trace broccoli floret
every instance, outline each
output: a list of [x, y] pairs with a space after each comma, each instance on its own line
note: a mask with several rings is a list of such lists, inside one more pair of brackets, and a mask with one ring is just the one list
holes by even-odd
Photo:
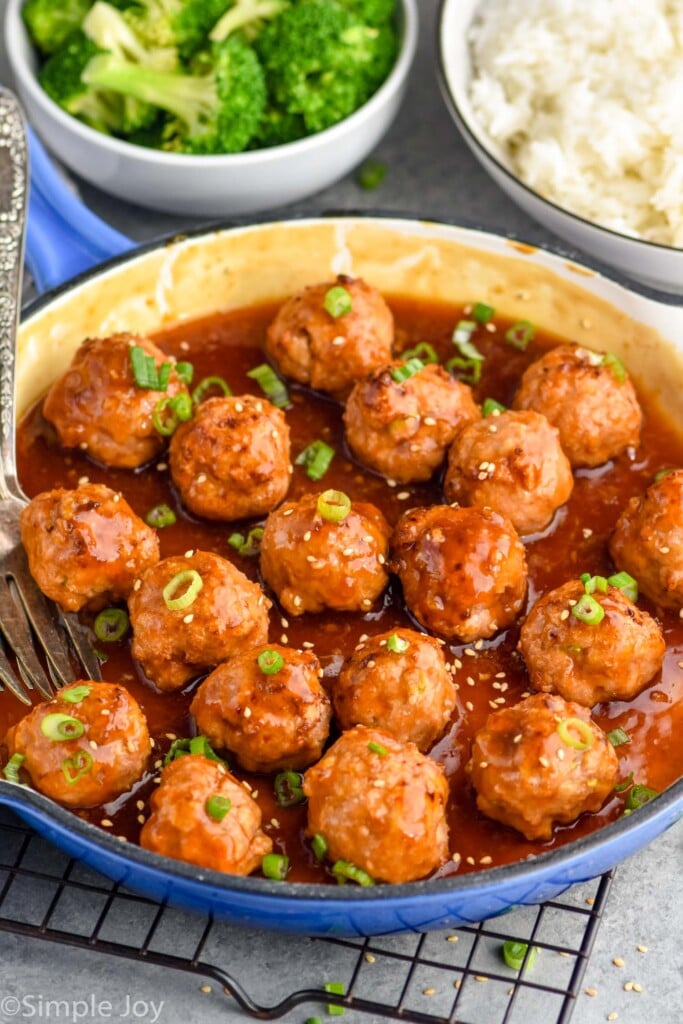
[[290, 0], [230, 0], [230, 7], [215, 25], [208, 36], [212, 41], [221, 42], [234, 32], [240, 30], [244, 31], [247, 38], [253, 38], [262, 27], [265, 22], [275, 17], [290, 6]]
[[336, 0], [343, 6], [349, 10], [363, 24], [374, 27], [379, 27], [390, 24], [394, 16], [396, 8], [396, 0]]
[[135, 0], [135, 3], [125, 10], [124, 16], [136, 33], [150, 46], [173, 46], [178, 48], [183, 59], [189, 58], [204, 42], [209, 31], [224, 13], [231, 0]]
[[79, 28], [91, 4], [91, 0], [28, 0], [23, 6], [21, 13], [32, 40], [42, 53], [48, 55], [56, 52], [61, 49], [72, 32]]
[[137, 65], [113, 56], [99, 55], [89, 63], [83, 74], [83, 81], [97, 90], [111, 91], [149, 103], [172, 114], [181, 125], [176, 132], [177, 144], [169, 147], [196, 154], [240, 152], [246, 148], [257, 130], [266, 104], [265, 76], [257, 56], [253, 49], [237, 37], [232, 37], [213, 50], [214, 66], [210, 74], [199, 76], [163, 71]]
[[69, 38], [65, 45], [47, 60], [38, 74], [39, 82], [49, 97], [69, 113], [82, 119], [97, 129], [108, 133], [120, 130], [122, 125], [122, 105], [117, 96], [112, 99], [92, 91], [82, 80], [82, 73], [92, 59], [97, 59], [102, 52], [98, 46], [78, 29]]
[[265, 111], [255, 136], [252, 141], [250, 148], [264, 148], [287, 144], [306, 136], [308, 132], [303, 117], [299, 114], [291, 114], [274, 107], [268, 107]]
[[265, 26], [256, 43], [266, 69], [270, 89], [275, 99], [287, 112], [301, 114], [309, 132], [316, 132], [331, 126], [349, 115], [366, 101], [386, 76], [395, 58], [396, 42], [393, 30], [388, 28], [380, 29], [361, 24], [344, 6], [334, 0], [301, 0], [298, 4], [286, 10]]

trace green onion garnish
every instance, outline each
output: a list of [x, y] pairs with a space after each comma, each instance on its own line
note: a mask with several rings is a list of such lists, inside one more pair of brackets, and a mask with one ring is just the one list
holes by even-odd
[[[564, 743], [568, 746], [578, 751], [584, 751], [591, 748], [595, 742], [595, 735], [589, 724], [580, 718], [573, 717], [569, 717], [561, 720], [557, 725], [557, 732]], [[573, 729], [573, 733], [569, 731]]]
[[261, 865], [261, 869], [265, 877], [274, 880], [285, 880], [289, 869], [289, 859], [286, 855], [274, 853], [270, 853], [263, 856]]
[[70, 704], [74, 704], [79, 703], [90, 695], [92, 688], [89, 684], [81, 684], [83, 685], [73, 686], [68, 689], [58, 691], [57, 696], [63, 701]]
[[403, 365], [391, 368], [390, 374], [395, 382], [400, 383], [412, 377], [424, 369], [424, 363], [418, 358], [414, 357], [407, 360]]
[[311, 842], [311, 848], [315, 858], [317, 861], [322, 862], [326, 857], [328, 850], [328, 846], [327, 842], [322, 834], [317, 833], [313, 835]]
[[349, 861], [343, 860], [337, 860], [333, 865], [331, 870], [338, 884], [344, 885], [348, 881], [352, 881], [363, 887], [368, 887], [376, 885], [374, 881], [365, 871]]
[[624, 815], [630, 814], [633, 811], [638, 809], [658, 795], [657, 791], [639, 784], [635, 784], [628, 794], [625, 805]]
[[385, 179], [387, 172], [387, 164], [378, 160], [370, 159], [363, 164], [357, 173], [356, 180], [359, 186], [366, 191], [371, 191], [376, 189]]
[[614, 748], [630, 743], [632, 738], [621, 728], [619, 727], [606, 734], [609, 741]]
[[162, 391], [167, 387], [173, 363], [165, 362], [158, 369], [154, 357], [147, 354], [141, 346], [130, 346], [130, 362], [136, 386], [143, 389]]
[[328, 490], [319, 495], [316, 507], [318, 512], [322, 518], [330, 522], [338, 523], [342, 521], [347, 517], [351, 510], [351, 500], [344, 492], [333, 490]]
[[223, 819], [231, 809], [233, 803], [230, 799], [219, 794], [215, 794], [207, 799], [205, 805], [205, 810], [209, 816], [218, 822], [222, 821]]
[[452, 335], [452, 339], [453, 343], [458, 349], [463, 356], [476, 359], [483, 359], [483, 357], [471, 342], [471, 337], [477, 326], [475, 321], [462, 320], [457, 323]]
[[352, 301], [351, 296], [347, 289], [341, 286], [334, 286], [328, 290], [325, 296], [323, 305], [327, 313], [331, 316], [336, 319], [351, 312], [352, 306]]
[[507, 966], [519, 972], [524, 964], [524, 971], [530, 970], [535, 960], [537, 952], [537, 947], [531, 947], [530, 951], [528, 944], [512, 940], [504, 941], [502, 949], [503, 958]]
[[264, 531], [264, 527], [254, 527], [248, 533], [245, 538], [243, 534], [236, 532], [230, 535], [228, 539], [228, 544], [236, 550], [242, 557], [252, 557], [257, 556], [260, 552], [260, 545]]
[[[329, 982], [324, 984], [324, 989], [326, 993], [344, 996], [345, 994], [345, 987], [343, 983], [339, 982]], [[329, 1016], [337, 1016], [344, 1015], [344, 1008], [334, 1004], [328, 1004], [326, 1007], [326, 1011]]]
[[596, 590], [603, 593], [607, 593], [608, 589], [608, 581], [605, 577], [597, 575], [595, 576], [591, 576], [587, 574], [582, 574], [581, 579], [584, 585], [585, 594], [593, 594]]
[[625, 367], [623, 363], [619, 357], [612, 353], [605, 353], [602, 358], [602, 364], [609, 369], [610, 369], [618, 383], [624, 383], [626, 379], [627, 375]]
[[309, 444], [295, 459], [295, 465], [304, 466], [307, 476], [314, 481], [320, 480], [326, 473], [335, 455], [335, 449], [322, 440], [318, 439]]
[[181, 382], [188, 386], [192, 381], [194, 373], [194, 367], [190, 362], [184, 361], [177, 362], [175, 367], [176, 373]]
[[453, 344], [457, 347], [460, 355], [449, 360], [446, 364], [446, 369], [457, 374], [462, 380], [471, 385], [477, 384], [481, 378], [484, 357], [471, 342], [471, 336], [477, 326], [475, 321], [460, 320], [455, 328], [452, 337]]
[[17, 784], [20, 784], [19, 770], [26, 759], [26, 756], [17, 752], [12, 755], [3, 769], [3, 775], [6, 781]]
[[284, 659], [280, 653], [272, 649], [266, 649], [259, 654], [257, 658], [257, 662], [260, 669], [265, 675], [273, 675], [278, 673], [284, 665]]
[[72, 757], [64, 759], [61, 764], [61, 768], [67, 784], [72, 785], [76, 783], [91, 771], [94, 763], [92, 756], [87, 750], [78, 750]]
[[232, 390], [224, 379], [219, 376], [208, 376], [199, 383], [192, 393], [191, 399], [194, 405], [199, 405], [206, 397], [209, 392], [215, 389], [219, 390], [223, 396], [228, 397], [232, 395]]
[[613, 787], [614, 791], [618, 793], [622, 792], [629, 788], [633, 783], [634, 775], [632, 770], [626, 779], [617, 784]]
[[164, 759], [164, 767], [180, 757], [187, 755], [200, 755], [212, 761], [228, 766], [227, 761], [216, 754], [205, 736], [201, 735], [191, 738], [180, 738], [173, 741]]
[[464, 383], [473, 386], [479, 383], [482, 374], [483, 362], [481, 359], [465, 359], [458, 357], [453, 357], [445, 363], [445, 369], [456, 376]]
[[303, 780], [303, 774], [289, 770], [277, 774], [274, 780], [274, 792], [278, 805], [282, 807], [290, 807], [304, 802], [306, 798], [302, 788]]
[[122, 639], [127, 633], [130, 627], [130, 621], [128, 615], [125, 610], [111, 607], [104, 610], [98, 614], [94, 622], [93, 627], [97, 639], [103, 642], [116, 642]]
[[407, 640], [401, 637], [396, 633], [392, 633], [387, 640], [386, 646], [388, 651], [401, 654], [406, 652], [410, 646], [410, 642]]
[[482, 412], [484, 417], [495, 414], [498, 415], [506, 411], [506, 407], [492, 398], [486, 398], [482, 406]]
[[145, 516], [145, 522], [151, 527], [159, 529], [176, 524], [176, 516], [173, 510], [167, 504], [163, 503], [150, 509]]
[[85, 733], [85, 726], [81, 721], [71, 716], [61, 713], [50, 713], [41, 720], [40, 726], [42, 734], [51, 741], [62, 742], [80, 738]]
[[187, 422], [192, 416], [192, 399], [184, 391], [172, 397], [166, 396], [158, 401], [152, 413], [152, 421], [157, 432], [163, 436], [171, 436], [177, 428], [180, 422]]
[[618, 589], [633, 602], [637, 602], [639, 594], [638, 582], [626, 572], [622, 571], [609, 577], [607, 581], [608, 584]]
[[439, 364], [439, 358], [434, 346], [426, 342], [420, 342], [415, 346], [405, 350], [399, 354], [402, 359], [408, 360], [412, 358], [419, 358], [423, 364]]
[[[162, 597], [167, 608], [171, 611], [184, 610], [193, 604], [203, 586], [202, 576], [195, 569], [189, 569], [177, 573], [166, 585], [162, 591]], [[180, 596], [174, 596], [181, 591]]]
[[481, 302], [476, 302], [472, 310], [472, 315], [474, 320], [481, 324], [486, 324], [492, 319], [495, 314], [495, 309], [489, 305]]
[[370, 741], [367, 745], [369, 750], [374, 753], [380, 756], [386, 756], [388, 752], [387, 748], [380, 744], [374, 741]]
[[654, 477], [654, 483], [659, 481], [666, 476], [672, 473], [677, 471], [677, 467], [670, 467], [659, 470]]
[[605, 614], [603, 608], [592, 595], [584, 593], [571, 609], [573, 615], [581, 622], [591, 625], [598, 625], [603, 619]]
[[535, 328], [533, 324], [528, 321], [519, 321], [507, 330], [505, 334], [505, 340], [512, 346], [521, 351], [525, 351], [529, 344], [533, 339], [535, 335]]
[[305, 1024], [322, 1024], [322, 1019], [319, 1017], [311, 1017], [306, 1019]]
[[291, 408], [291, 404], [287, 390], [284, 384], [278, 377], [270, 366], [264, 363], [246, 373], [248, 377], [256, 381], [270, 402], [278, 408], [283, 409]]

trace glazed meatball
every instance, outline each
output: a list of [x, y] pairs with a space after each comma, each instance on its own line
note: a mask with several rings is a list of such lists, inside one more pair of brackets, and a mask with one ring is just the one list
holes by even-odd
[[[268, 329], [265, 351], [284, 376], [322, 391], [339, 396], [345, 395], [357, 380], [373, 369], [390, 361], [394, 334], [393, 316], [381, 294], [362, 280], [340, 275], [337, 280], [306, 287], [288, 299], [280, 309]], [[349, 296], [351, 310], [336, 316], [325, 309], [326, 297], [331, 289], [343, 289]]]
[[659, 606], [672, 609], [683, 608], [683, 469], [668, 473], [650, 486], [641, 497], [631, 499], [619, 517], [609, 543], [611, 556], [619, 569], [627, 572], [636, 579], [642, 592]]
[[76, 612], [85, 607], [96, 610], [113, 601], [127, 598], [137, 576], [159, 560], [159, 543], [156, 533], [135, 514], [122, 495], [103, 485], [88, 483], [73, 490], [57, 489], [37, 495], [21, 513], [21, 534], [31, 573], [42, 592], [67, 612]]
[[639, 445], [642, 415], [632, 383], [618, 360], [574, 345], [562, 345], [552, 349], [526, 369], [513, 402], [515, 409], [532, 409], [544, 415], [559, 431], [560, 443], [573, 467], [595, 467], [622, 453], [627, 447]]
[[335, 715], [342, 729], [349, 729], [357, 724], [384, 729], [401, 742], [412, 742], [423, 752], [429, 750], [445, 729], [455, 705], [455, 686], [447, 669], [441, 642], [410, 629], [397, 629], [373, 637], [359, 645], [343, 667], [332, 692]]
[[[140, 661], [146, 675], [162, 690], [177, 690], [193, 678], [251, 646], [265, 642], [267, 637], [269, 601], [256, 583], [251, 581], [227, 560], [212, 552], [196, 551], [185, 555], [166, 558], [142, 575], [129, 597], [129, 610], [133, 634], [132, 655]], [[190, 604], [184, 604], [186, 594], [194, 597]], [[182, 607], [172, 607], [176, 601], [183, 602]]]
[[614, 586], [609, 586], [606, 593], [596, 590], [589, 596], [601, 607], [604, 616], [598, 624], [582, 622], [574, 613], [585, 593], [583, 583], [576, 579], [542, 596], [533, 607], [521, 629], [519, 648], [525, 660], [533, 689], [559, 694], [565, 699], [590, 707], [602, 701], [632, 699], [661, 668], [665, 650], [665, 642], [657, 623]]
[[10, 755], [21, 754], [25, 759], [22, 765], [37, 790], [68, 808], [88, 808], [109, 802], [128, 790], [138, 781], [146, 770], [150, 755], [150, 738], [145, 717], [136, 700], [121, 686], [109, 683], [80, 680], [61, 689], [51, 701], [37, 705], [29, 714], [9, 730], [5, 742]]
[[128, 334], [118, 334], [107, 338], [86, 339], [76, 352], [68, 370], [52, 386], [44, 399], [43, 416], [55, 426], [60, 443], [66, 447], [79, 447], [95, 460], [108, 466], [123, 468], [133, 468], [143, 465], [159, 454], [165, 446], [166, 440], [155, 428], [152, 419], [155, 408], [160, 401], [188, 391], [173, 368], [165, 391], [137, 387], [131, 363], [131, 348], [137, 346], [154, 359], [157, 369], [165, 362], [175, 367], [175, 360], [165, 354], [149, 339]]
[[491, 636], [512, 623], [522, 607], [527, 587], [527, 569], [524, 548], [510, 521], [504, 516], [490, 509], [435, 506], [408, 511], [398, 522], [392, 540], [392, 568], [400, 576], [405, 601], [410, 611], [425, 628], [442, 636], [466, 643]]
[[344, 417], [347, 440], [352, 451], [361, 462], [387, 477], [401, 483], [428, 480], [443, 462], [447, 448], [461, 425], [479, 418], [480, 412], [469, 387], [454, 379], [439, 366], [431, 364], [404, 380], [399, 379], [401, 370], [406, 364], [402, 361], [397, 361], [376, 370], [356, 384], [347, 401]]
[[444, 482], [444, 493], [448, 501], [481, 507], [490, 507], [507, 515], [517, 531], [523, 535], [543, 530], [550, 522], [556, 510], [569, 499], [573, 488], [573, 478], [570, 464], [560, 445], [558, 430], [540, 413], [525, 410], [503, 412], [464, 426], [459, 432], [449, 451], [448, 466]]
[[619, 761], [612, 745], [584, 707], [555, 695], [538, 693], [531, 696], [514, 706], [493, 712], [482, 729], [475, 735], [472, 753], [467, 769], [476, 792], [477, 806], [482, 813], [519, 831], [529, 840], [551, 840], [554, 824], [570, 824], [584, 811], [597, 811], [614, 787]]
[[202, 734], [206, 735], [214, 747], [231, 751], [245, 771], [266, 772], [304, 768], [319, 759], [328, 736], [331, 713], [329, 700], [319, 681], [320, 665], [314, 654], [273, 644], [251, 649], [215, 669], [200, 686], [191, 705], [191, 711]]
[[[187, 755], [170, 762], [162, 771], [160, 784], [150, 798], [151, 814], [140, 832], [140, 845], [148, 850], [202, 867], [238, 875], [247, 875], [260, 866], [263, 856], [272, 851], [272, 841], [261, 829], [262, 813], [255, 800], [223, 764], [198, 755]], [[221, 798], [215, 810], [211, 799], [216, 797]]]
[[368, 610], [387, 585], [388, 573], [386, 566], [389, 527], [381, 512], [370, 504], [353, 502], [342, 520], [334, 521], [323, 517], [318, 508], [337, 501], [338, 492], [328, 491], [320, 495], [308, 494], [296, 502], [288, 502], [271, 514], [266, 522], [261, 544], [261, 571], [264, 579], [276, 594], [281, 605], [288, 614], [296, 616], [329, 608], [339, 611]]
[[283, 412], [264, 399], [244, 395], [208, 399], [199, 406], [193, 418], [180, 426], [172, 437], [169, 454], [171, 475], [185, 506], [197, 516], [226, 521], [264, 515], [278, 505], [286, 495], [291, 475], [289, 431]]
[[322, 835], [327, 843], [327, 855], [332, 862], [339, 860], [349, 861], [369, 874], [376, 881], [399, 883], [423, 878], [441, 865], [448, 857], [448, 828], [445, 811], [449, 793], [448, 784], [441, 766], [419, 752], [414, 744], [400, 742], [383, 730], [358, 726], [342, 735], [317, 764], [306, 772], [303, 787], [308, 800], [307, 836]]

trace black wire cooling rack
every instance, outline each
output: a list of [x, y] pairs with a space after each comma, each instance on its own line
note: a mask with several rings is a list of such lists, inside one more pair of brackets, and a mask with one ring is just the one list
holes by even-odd
[[[0, 930], [184, 972], [217, 981], [226, 997], [226, 1007], [265, 1021], [281, 1018], [303, 1004], [311, 1004], [311, 1013], [324, 1015], [332, 1004], [378, 1018], [428, 1024], [521, 1024], [535, 1018], [547, 1024], [567, 1024], [571, 1017], [611, 883], [611, 875], [605, 875], [539, 907], [524, 908], [483, 923], [440, 932], [356, 939], [318, 939], [241, 931], [207, 917], [186, 914], [131, 893], [56, 850], [7, 811], [0, 809]], [[254, 963], [274, 962], [284, 956], [298, 987], [282, 998], [282, 975], [258, 977], [258, 1002], [240, 978], [254, 975]], [[501, 954], [503, 942], [510, 939], [538, 948], [533, 968], [523, 973], [507, 968]], [[344, 984], [344, 996], [326, 993], [324, 983], [332, 976]], [[305, 1012], [287, 1019], [305, 1021]], [[230, 973], [222, 966], [229, 960]]]

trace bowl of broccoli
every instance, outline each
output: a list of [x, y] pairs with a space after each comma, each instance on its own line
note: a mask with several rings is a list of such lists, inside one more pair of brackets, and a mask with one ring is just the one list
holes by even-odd
[[69, 168], [98, 187], [125, 200], [165, 212], [210, 216], [250, 213], [296, 201], [334, 182], [363, 160], [387, 130], [401, 103], [417, 42], [417, 0], [9, 0], [5, 22], [7, 50], [18, 91], [29, 118], [50, 149]]

